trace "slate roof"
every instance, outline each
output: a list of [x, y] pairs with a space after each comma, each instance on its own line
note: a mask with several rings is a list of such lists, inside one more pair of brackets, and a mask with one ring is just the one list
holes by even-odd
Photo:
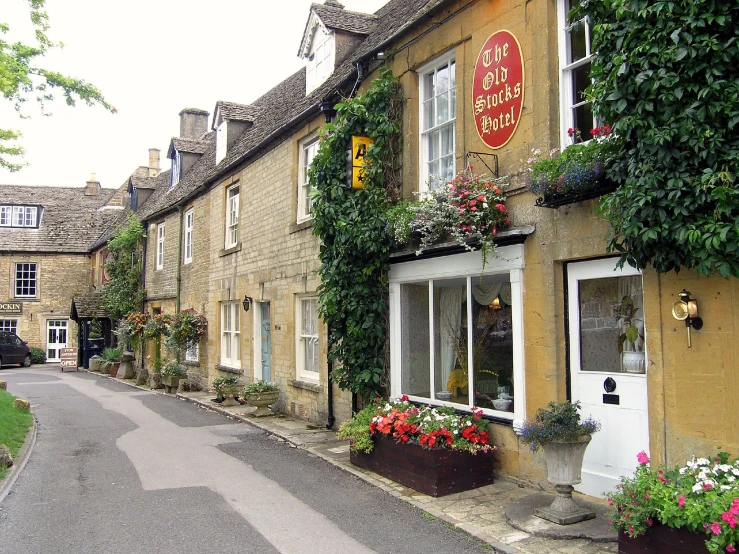
[[[189, 153], [200, 154], [204, 153], [207, 149], [208, 143], [202, 140], [195, 140], [186, 138], [172, 137], [171, 143], [177, 151]], [[169, 157], [171, 154], [171, 147], [168, 153]]]
[[16, 185], [0, 185], [0, 202], [11, 201], [16, 204], [41, 205], [43, 209], [38, 229], [22, 228], [0, 227], [0, 251], [25, 252], [48, 252], [87, 253], [90, 247], [108, 224], [120, 214], [120, 209], [99, 209], [116, 194], [117, 189], [102, 189], [97, 196], [84, 196], [85, 188], [24, 186]]
[[[387, 44], [416, 24], [424, 17], [451, 0], [391, 0], [371, 17], [376, 24], [351, 55], [339, 62], [332, 75], [306, 98], [305, 91], [305, 67], [278, 84], [249, 106], [259, 109], [258, 117], [229, 150], [225, 158], [215, 166], [215, 133], [211, 133], [211, 144], [198, 161], [173, 189], [164, 194], [154, 193], [139, 214], [142, 220], [165, 213], [188, 197], [197, 193], [250, 159], [267, 151], [274, 141], [283, 140], [303, 121], [319, 114], [319, 103], [325, 99], [336, 99], [339, 93], [347, 94], [356, 81], [356, 63], [383, 49]], [[336, 7], [315, 5], [320, 8], [341, 9]]]
[[[259, 115], [261, 111], [257, 106], [247, 105], [224, 101], [217, 101], [215, 113], [219, 113], [220, 109], [220, 115], [223, 119], [240, 121], [253, 122]], [[213, 124], [215, 127], [215, 117]]]
[[377, 17], [373, 14], [368, 14], [350, 11], [335, 6], [330, 4], [312, 4], [311, 8], [328, 29], [344, 31], [356, 34], [367, 35], [371, 32], [377, 22]]
[[83, 318], [105, 318], [109, 317], [103, 307], [103, 297], [101, 292], [94, 292], [77, 296], [72, 298], [72, 305], [70, 311], [70, 316], [74, 321], [78, 321]]
[[151, 177], [148, 176], [144, 177], [133, 175], [130, 178], [130, 183], [134, 188], [141, 189], [147, 189], [152, 190], [156, 188], [157, 182], [157, 176]]

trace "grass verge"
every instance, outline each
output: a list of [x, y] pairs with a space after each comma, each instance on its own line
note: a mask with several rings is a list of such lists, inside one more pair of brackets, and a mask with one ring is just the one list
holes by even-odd
[[[0, 444], [4, 444], [8, 446], [14, 458], [23, 444], [28, 429], [31, 425], [33, 420], [33, 415], [29, 412], [18, 410], [13, 407], [13, 403], [16, 397], [4, 390], [0, 390]], [[0, 468], [0, 480], [2, 480], [7, 472], [7, 468]]]

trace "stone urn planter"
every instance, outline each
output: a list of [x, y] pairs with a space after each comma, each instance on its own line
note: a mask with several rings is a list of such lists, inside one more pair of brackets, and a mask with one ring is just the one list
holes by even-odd
[[89, 363], [89, 370], [92, 372], [100, 372], [103, 363], [103, 359], [98, 356], [94, 356], [90, 358]]
[[229, 386], [223, 387], [222, 392], [223, 396], [223, 400], [220, 405], [224, 407], [235, 406], [239, 405], [238, 398], [241, 388], [238, 384], [233, 386]]
[[249, 414], [256, 417], [260, 417], [272, 415], [274, 413], [267, 407], [277, 402], [279, 396], [279, 392], [276, 391], [272, 392], [266, 392], [250, 394], [246, 395], [247, 404], [257, 409], [253, 412]]
[[161, 378], [166, 393], [170, 394], [177, 391], [179, 383], [179, 381], [187, 379], [187, 376], [179, 375], [162, 375]]
[[557, 495], [549, 507], [535, 509], [534, 515], [561, 525], [567, 525], [595, 518], [595, 512], [581, 508], [575, 502], [572, 497], [573, 485], [581, 483], [581, 473], [584, 454], [591, 439], [591, 435], [583, 435], [577, 441], [563, 442], [549, 442], [542, 445], [545, 454], [547, 470], [547, 480], [554, 485]]
[[135, 373], [132, 361], [135, 359], [134, 352], [126, 351], [121, 355], [119, 367], [115, 376], [120, 379], [131, 379], [135, 377]]

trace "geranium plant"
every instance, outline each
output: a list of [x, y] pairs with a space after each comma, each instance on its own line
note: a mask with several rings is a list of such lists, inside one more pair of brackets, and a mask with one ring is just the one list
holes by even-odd
[[523, 425], [520, 432], [520, 438], [524, 443], [529, 444], [532, 451], [536, 451], [544, 444], [555, 442], [575, 442], [587, 435], [591, 435], [600, 429], [600, 423], [592, 418], [582, 419], [579, 410], [581, 406], [579, 402], [572, 403], [568, 402], [556, 403], [551, 401], [546, 407], [538, 410], [533, 420], [527, 420]]
[[409, 402], [408, 397], [404, 396], [397, 400], [386, 401], [378, 399], [359, 412], [348, 422], [341, 425], [337, 436], [350, 442], [352, 450], [367, 453], [372, 451], [375, 438], [389, 437], [399, 443], [417, 444], [426, 449], [448, 449], [473, 453], [486, 452], [496, 449], [488, 441], [488, 434], [479, 422], [483, 410], [472, 408], [472, 414], [460, 415], [453, 408], [418, 406]]
[[165, 375], [174, 376], [184, 377], [187, 375], [185, 370], [178, 361], [172, 360], [163, 365], [160, 370], [161, 375]]
[[551, 150], [546, 158], [538, 148], [532, 149], [531, 156], [528, 160], [529, 168], [528, 188], [534, 194], [546, 201], [557, 197], [573, 196], [603, 189], [606, 185], [608, 168], [611, 163], [617, 140], [608, 125], [591, 129], [592, 139], [583, 143], [580, 129], [569, 129], [568, 133], [574, 143], [562, 151], [556, 148]]
[[609, 498], [610, 510], [609, 517], [613, 529], [622, 531], [633, 538], [644, 534], [648, 528], [658, 522], [673, 528], [682, 528], [695, 533], [706, 535], [706, 548], [713, 554], [739, 551], [739, 459], [730, 460], [729, 453], [720, 452], [712, 459], [694, 457], [683, 467], [668, 469], [663, 467], [653, 468], [646, 453], [641, 451], [637, 456], [639, 464], [633, 476], [622, 478], [616, 492]]
[[147, 320], [143, 333], [144, 337], [148, 339], [156, 339], [166, 335], [169, 333], [169, 328], [172, 320], [172, 316], [164, 313], [156, 314]]
[[465, 170], [457, 174], [454, 178], [428, 193], [420, 202], [405, 204], [389, 213], [391, 233], [396, 241], [401, 242], [412, 235], [420, 236], [421, 248], [425, 248], [439, 241], [447, 234], [467, 250], [474, 251], [474, 241], [478, 240], [483, 257], [483, 265], [490, 254], [494, 253], [494, 239], [498, 230], [506, 228], [512, 223], [505, 205], [505, 196], [501, 189], [500, 179], [494, 179]]
[[197, 344], [200, 340], [207, 332], [207, 318], [193, 309], [187, 309], [178, 313], [170, 319], [165, 345], [174, 350], [180, 350], [189, 348]]

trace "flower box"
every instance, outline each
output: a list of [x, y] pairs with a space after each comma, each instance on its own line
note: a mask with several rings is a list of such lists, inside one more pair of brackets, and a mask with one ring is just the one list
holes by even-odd
[[655, 523], [644, 535], [633, 538], [629, 537], [624, 531], [620, 530], [618, 536], [619, 554], [709, 554], [705, 542], [708, 537], [704, 534], [699, 534], [683, 529], [679, 529]]
[[426, 449], [416, 444], [401, 444], [388, 437], [374, 440], [374, 449], [368, 454], [350, 451], [350, 459], [353, 464], [376, 473], [410, 488], [434, 497], [443, 496], [493, 484], [493, 451], [473, 453], [443, 449]]
[[544, 195], [537, 198], [535, 203], [537, 207], [556, 208], [562, 206], [596, 198], [608, 193], [612, 192], [618, 188], [616, 184], [610, 181], [603, 181], [598, 187], [590, 190], [558, 194]]

